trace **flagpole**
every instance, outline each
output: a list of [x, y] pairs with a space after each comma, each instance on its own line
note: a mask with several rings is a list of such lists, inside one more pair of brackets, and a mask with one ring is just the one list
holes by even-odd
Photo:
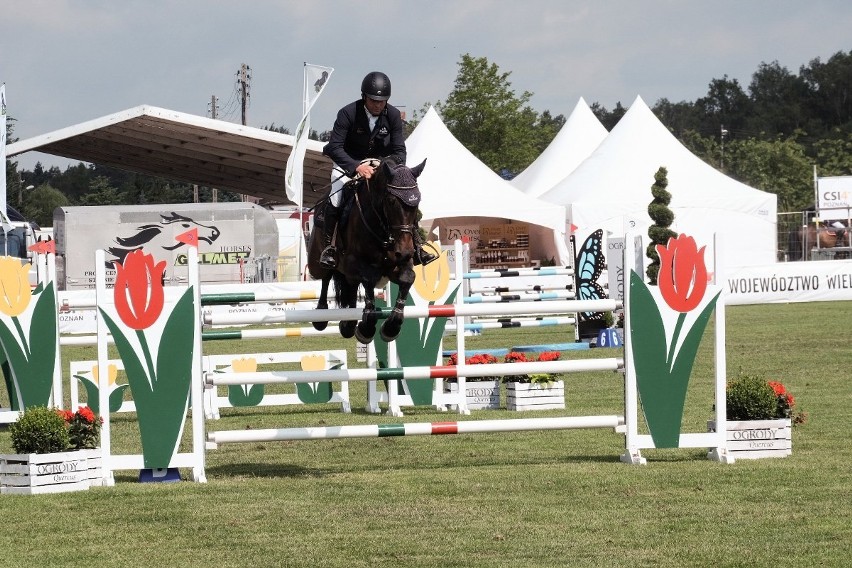
[[5, 89], [5, 83], [0, 83], [0, 123], [0, 154], [0, 220], [7, 221], [7, 209], [6, 148], [7, 137], [6, 118], [7, 109]]
[[[310, 111], [327, 84], [334, 68], [308, 64], [304, 62], [303, 104], [303, 116], [296, 130], [292, 149], [290, 153], [285, 171], [285, 189], [287, 198], [299, 208], [298, 218], [300, 223], [304, 223], [304, 215], [302, 211], [304, 203], [303, 167], [307, 143], [310, 132]], [[304, 255], [301, 252], [301, 242], [297, 258], [300, 265], [300, 273]]]
[[[304, 185], [303, 180], [300, 189], [299, 187], [297, 205], [298, 209], [299, 229], [297, 247], [297, 259], [298, 273], [301, 280], [305, 281], [307, 276], [303, 262], [302, 252], [304, 240], [303, 209], [303, 195]], [[303, 90], [302, 88], [303, 101], [302, 116], [306, 115], [308, 111], [308, 92], [307, 61], [303, 62]]]

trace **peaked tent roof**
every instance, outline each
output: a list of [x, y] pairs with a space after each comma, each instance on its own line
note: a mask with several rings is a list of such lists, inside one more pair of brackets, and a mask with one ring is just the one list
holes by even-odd
[[406, 141], [409, 165], [415, 165], [427, 158], [426, 167], [418, 180], [422, 192], [421, 209], [424, 221], [444, 217], [479, 216], [511, 219], [544, 226], [556, 230], [564, 230], [565, 222], [564, 208], [530, 197], [513, 187], [479, 160], [452, 135], [434, 109], [430, 109]]
[[[290, 203], [284, 191], [284, 171], [295, 138], [290, 135], [150, 106], [142, 105], [133, 108], [11, 144], [6, 148], [9, 157], [29, 151], [37, 151], [134, 172], [234, 191], [273, 203]], [[304, 206], [310, 206], [326, 195], [332, 167], [331, 160], [322, 154], [322, 143], [309, 139], [304, 164]]]
[[446, 127], [434, 108], [430, 109], [406, 141], [408, 166], [413, 166], [427, 159], [427, 164], [417, 181], [422, 193], [420, 207], [424, 223], [441, 218], [468, 217], [487, 217], [509, 219], [541, 226], [553, 230], [555, 246], [563, 263], [569, 257], [565, 243], [565, 208], [529, 196], [513, 187], [479, 160], [458, 141]]
[[709, 246], [714, 232], [722, 238], [721, 259], [726, 267], [775, 263], [777, 197], [773, 194], [752, 188], [721, 173], [698, 158], [679, 142], [657, 118], [641, 98], [637, 97], [627, 112], [595, 151], [572, 174], [541, 196], [544, 200], [568, 206], [569, 220], [578, 227], [604, 227], [620, 235], [629, 229], [646, 234], [651, 221], [647, 213], [655, 173], [662, 166], [667, 168], [668, 190], [672, 196], [670, 207], [676, 215], [671, 229], [692, 235]]
[[591, 110], [585, 100], [581, 97], [566, 122], [548, 146], [536, 160], [509, 182], [514, 186], [530, 196], [539, 197], [567, 176], [596, 149], [608, 134], [606, 129]]

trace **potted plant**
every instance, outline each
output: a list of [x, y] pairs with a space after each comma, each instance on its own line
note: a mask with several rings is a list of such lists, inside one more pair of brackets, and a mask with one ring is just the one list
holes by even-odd
[[[751, 375], [744, 374], [729, 382], [726, 388], [727, 442], [727, 449], [735, 459], [743, 458], [750, 459], [769, 457], [783, 457], [792, 454], [792, 424], [805, 422], [804, 412], [794, 412], [795, 400], [782, 383]], [[710, 431], [716, 431], [715, 422], [711, 420], [708, 424]]]
[[[498, 376], [484, 376], [480, 377], [465, 377], [465, 397], [467, 408], [472, 410], [485, 409], [498, 409], [500, 405], [500, 381]], [[497, 363], [497, 357], [487, 353], [480, 353], [465, 359], [465, 364], [469, 365], [488, 364]], [[445, 385], [445, 392], [458, 393], [458, 381], [454, 378], [449, 378]], [[458, 355], [453, 353], [449, 358], [448, 365], [457, 365]]]
[[98, 447], [102, 420], [86, 406], [80, 407], [76, 412], [54, 409], [42, 406], [35, 406], [27, 409], [9, 428], [11, 441], [14, 454], [0, 455], [0, 492], [29, 494], [62, 492], [88, 489], [95, 480], [101, 477], [100, 454], [94, 449]]
[[[532, 410], [565, 409], [564, 381], [560, 380], [558, 374], [548, 373], [507, 375], [502, 379], [506, 384], [507, 410]], [[554, 361], [560, 359], [560, 353], [553, 351], [540, 352], [537, 359], [522, 352], [509, 352], [503, 360], [508, 363], [541, 362]]]

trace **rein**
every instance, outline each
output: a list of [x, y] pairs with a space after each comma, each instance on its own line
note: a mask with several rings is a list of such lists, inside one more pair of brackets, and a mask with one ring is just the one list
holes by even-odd
[[[386, 215], [376, 209], [372, 199], [369, 200], [370, 209], [378, 222], [385, 237], [383, 237], [374, 231], [365, 214], [358, 191], [355, 191], [355, 200], [359, 214], [364, 226], [367, 230], [386, 250], [390, 250], [393, 246], [394, 242], [394, 237], [391, 231], [398, 231], [400, 233], [408, 232], [414, 236], [416, 232], [416, 228], [415, 224], [395, 224], [389, 225], [387, 221]], [[365, 180], [365, 187], [369, 195], [372, 191], [369, 180]], [[409, 189], [399, 187], [387, 185], [396, 189]]]

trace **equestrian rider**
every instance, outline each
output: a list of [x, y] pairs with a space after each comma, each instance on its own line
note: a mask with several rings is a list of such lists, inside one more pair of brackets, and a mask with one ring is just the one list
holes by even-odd
[[[391, 93], [391, 84], [387, 74], [375, 71], [364, 76], [361, 87], [361, 99], [353, 102], [339, 110], [328, 142], [322, 152], [333, 160], [335, 167], [332, 173], [332, 183], [324, 221], [324, 248], [319, 262], [323, 267], [331, 269], [336, 266], [333, 236], [339, 220], [344, 185], [353, 178], [369, 180], [376, 169], [368, 162], [373, 158], [393, 157], [399, 164], [405, 164], [406, 150], [403, 134], [403, 123], [400, 111], [387, 103]], [[438, 257], [425, 250], [418, 244], [418, 251], [415, 255], [414, 264], [428, 264]], [[344, 175], [336, 174], [334, 170], [341, 171]]]

